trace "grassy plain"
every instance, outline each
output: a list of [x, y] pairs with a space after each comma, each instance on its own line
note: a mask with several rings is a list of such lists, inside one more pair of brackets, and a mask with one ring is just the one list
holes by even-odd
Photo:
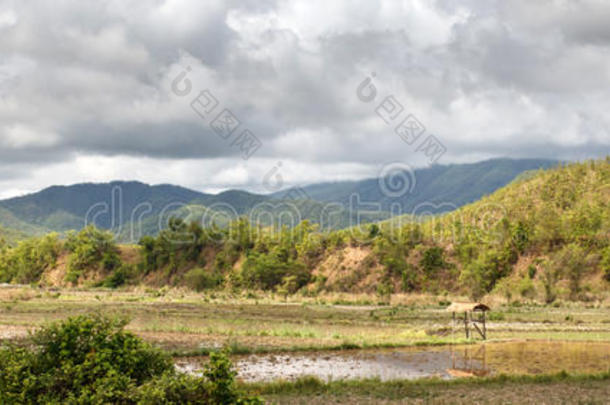
[[[0, 288], [0, 339], [16, 339], [26, 335], [27, 331], [50, 321], [92, 312], [128, 317], [131, 321], [128, 328], [145, 339], [177, 354], [188, 355], [204, 354], [222, 346], [231, 346], [236, 353], [388, 347], [461, 343], [467, 342], [459, 325], [452, 332], [450, 314], [443, 308], [451, 297], [413, 296], [396, 296], [390, 305], [377, 305], [374, 296], [340, 295], [312, 298], [294, 296], [285, 301], [280, 297], [255, 293], [215, 293], [201, 294], [180, 290], [44, 290], [27, 287]], [[603, 303], [578, 304], [562, 302], [556, 306], [512, 305], [495, 305], [488, 321], [489, 341], [524, 339], [578, 340], [589, 341], [610, 341], [610, 309]]]
[[533, 404], [607, 404], [610, 397], [610, 373], [572, 376], [563, 374], [536, 376], [500, 377], [480, 379], [459, 379], [448, 382], [443, 380], [429, 379], [414, 381], [381, 382], [377, 380], [343, 381], [323, 383], [314, 379], [307, 378], [294, 382], [284, 382], [268, 384], [252, 384], [246, 387], [249, 391], [260, 394], [271, 403], [280, 404], [305, 404], [309, 405], [326, 404]]

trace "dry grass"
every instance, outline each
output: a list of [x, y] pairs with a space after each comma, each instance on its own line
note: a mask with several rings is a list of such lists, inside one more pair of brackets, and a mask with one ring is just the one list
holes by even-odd
[[312, 405], [323, 404], [448, 404], [529, 404], [533, 405], [578, 404], [607, 404], [610, 397], [610, 384], [606, 381], [582, 381], [580, 382], [565, 382], [530, 384], [512, 383], [489, 385], [475, 385], [465, 384], [446, 388], [440, 387], [428, 388], [400, 398], [384, 398], [380, 395], [360, 394], [344, 394], [338, 395], [328, 394], [300, 395], [296, 394], [288, 395], [269, 395], [264, 397], [271, 403]]
[[[92, 312], [99, 312], [129, 317], [131, 321], [128, 328], [148, 340], [173, 351], [201, 353], [221, 345], [233, 345], [245, 351], [308, 350], [335, 348], [340, 346], [363, 347], [395, 347], [422, 344], [437, 344], [448, 343], [462, 338], [461, 329], [454, 336], [445, 332], [451, 319], [438, 302], [457, 298], [420, 295], [397, 295], [392, 297], [392, 306], [377, 306], [375, 295], [332, 294], [319, 297], [289, 297], [288, 302], [269, 294], [255, 293], [218, 293], [198, 294], [180, 289], [152, 289], [140, 288], [119, 291], [99, 290], [74, 290], [48, 291], [24, 287], [0, 289], [0, 324], [11, 329], [11, 337], [25, 335], [28, 330], [49, 321]], [[492, 320], [489, 324], [489, 335], [492, 340], [533, 339], [561, 339], [610, 341], [610, 312], [603, 307], [571, 304], [565, 307], [494, 307]]]

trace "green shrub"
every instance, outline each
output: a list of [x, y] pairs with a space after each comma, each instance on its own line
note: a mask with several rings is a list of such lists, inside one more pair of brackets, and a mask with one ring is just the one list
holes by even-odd
[[602, 253], [602, 257], [600, 263], [603, 274], [606, 281], [610, 282], [610, 246], [604, 249]]
[[201, 268], [195, 268], [187, 272], [184, 277], [185, 285], [192, 289], [197, 291], [201, 291], [215, 288], [221, 285], [223, 281], [223, 277], [221, 273], [215, 272], [211, 272]]
[[518, 285], [519, 293], [523, 298], [527, 298], [532, 299], [534, 298], [536, 294], [536, 290], [533, 281], [529, 278], [523, 278], [519, 281]]
[[242, 275], [245, 282], [251, 287], [268, 290], [272, 289], [282, 283], [285, 277], [294, 276], [297, 289], [303, 286], [309, 282], [311, 276], [309, 271], [303, 263], [292, 260], [280, 249], [270, 254], [264, 254], [254, 253], [249, 255], [242, 269]]
[[205, 367], [204, 374], [209, 384], [209, 392], [212, 403], [221, 404], [225, 404], [246, 403], [250, 404], [262, 403], [255, 400], [244, 402], [240, 402], [240, 393], [236, 388], [234, 379], [236, 374], [230, 361], [224, 353], [211, 352], [210, 361]]
[[0, 282], [14, 282], [25, 284], [38, 282], [45, 270], [54, 266], [61, 251], [61, 243], [56, 234], [52, 234], [39, 238], [34, 238], [22, 241], [16, 247], [12, 248], [5, 247], [0, 250]]
[[177, 404], [205, 405], [210, 404], [227, 405], [231, 404], [246, 405], [258, 405], [263, 404], [262, 400], [256, 397], [249, 397], [236, 388], [235, 381], [236, 374], [230, 361], [225, 353], [211, 352], [210, 361], [204, 368], [204, 378], [181, 374], [177, 375], [167, 374], [152, 380], [138, 388], [136, 396], [138, 405]]
[[66, 280], [75, 284], [83, 273], [88, 270], [99, 270], [111, 271], [120, 267], [121, 263], [118, 249], [111, 233], [100, 230], [92, 226], [88, 226], [77, 234], [72, 233], [68, 235], [65, 247], [70, 253], [68, 264], [68, 271], [66, 275]]
[[28, 348], [12, 346], [0, 348], [0, 403], [4, 405], [25, 404], [119, 404], [129, 405], [142, 404], [239, 404], [252, 405], [263, 404], [260, 399], [247, 397], [236, 388], [234, 379], [236, 374], [227, 356], [223, 353], [213, 353], [202, 377], [177, 374], [170, 357], [149, 345], [131, 333], [124, 331], [125, 322], [96, 315], [76, 317], [50, 325], [32, 334]]
[[417, 281], [415, 272], [412, 266], [407, 264], [406, 269], [402, 271], [401, 278], [401, 287], [403, 292], [410, 292], [414, 291], [417, 287]]
[[569, 283], [568, 284], [571, 299], [577, 299], [581, 290], [581, 281], [588, 267], [587, 254], [583, 248], [576, 244], [572, 243], [566, 245], [554, 255], [554, 264], [567, 278]]
[[530, 279], [534, 279], [536, 275], [537, 271], [536, 265], [530, 264], [528, 268], [528, 275]]
[[204, 379], [188, 375], [179, 375], [165, 374], [146, 383], [139, 388], [136, 395], [137, 403], [143, 405], [150, 405], [165, 404], [169, 405], [192, 404], [207, 404], [211, 403], [211, 399], [208, 393], [208, 386]]
[[132, 334], [124, 331], [125, 321], [96, 316], [80, 316], [49, 325], [31, 336], [31, 350], [12, 347], [0, 350], [0, 403], [128, 403], [128, 393], [130, 389], [164, 373], [174, 371], [170, 357], [153, 348]]
[[390, 283], [389, 281], [378, 283], [376, 292], [378, 297], [379, 298], [381, 303], [385, 304], [389, 304], [391, 299], [391, 296], [393, 292], [393, 287]]
[[489, 321], [501, 321], [505, 320], [505, 316], [504, 313], [500, 312], [489, 312], [487, 316]]
[[494, 292], [503, 296], [506, 300], [509, 304], [514, 294], [514, 283], [513, 279], [509, 278], [504, 278], [498, 282], [494, 288]]
[[544, 289], [545, 303], [550, 304], [554, 302], [557, 298], [557, 283], [560, 277], [560, 269], [556, 267], [554, 263], [549, 260], [543, 261], [544, 271], [542, 278], [542, 282]]
[[424, 251], [420, 264], [428, 276], [435, 273], [439, 269], [443, 268], [445, 266], [445, 262], [443, 257], [444, 253], [443, 248], [439, 247], [432, 247]]
[[126, 264], [122, 264], [112, 272], [110, 276], [104, 281], [103, 286], [109, 288], [117, 288], [126, 284], [129, 280], [133, 278], [136, 272], [135, 266]]

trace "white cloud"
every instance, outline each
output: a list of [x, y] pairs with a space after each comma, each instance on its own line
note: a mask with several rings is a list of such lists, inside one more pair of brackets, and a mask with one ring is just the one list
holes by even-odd
[[[281, 160], [286, 183], [301, 183], [373, 175], [381, 163], [401, 160], [417, 166], [428, 162], [414, 147], [406, 144], [375, 113], [375, 107], [385, 96], [394, 95], [404, 107], [404, 114], [413, 113], [448, 149], [440, 163], [460, 162], [496, 156], [570, 158], [601, 156], [610, 152], [610, 27], [610, 6], [601, 0], [574, 2], [556, 0], [503, 2], [396, 0], [371, 1], [335, 0], [239, 1], [151, 0], [138, 2], [108, 1], [17, 2], [0, 0], [0, 167], [0, 181], [5, 190], [21, 190], [88, 180], [134, 179], [181, 184], [204, 190], [245, 187], [259, 190], [261, 178]], [[219, 109], [228, 108], [264, 145], [251, 160], [245, 163], [231, 142], [218, 137], [203, 120], [190, 109], [191, 99], [201, 90], [209, 89], [219, 101]], [[171, 80], [188, 65], [194, 92], [186, 98], [171, 93]], [[357, 85], [374, 71], [377, 101], [363, 104], [356, 96]]]
[[0, 30], [7, 28], [13, 27], [18, 21], [18, 17], [16, 13], [12, 10], [8, 9], [10, 10], [5, 10], [0, 12]]
[[0, 140], [0, 146], [4, 148], [13, 149], [23, 149], [29, 147], [49, 147], [55, 145], [59, 138], [57, 134], [44, 132], [45, 131], [19, 124], [0, 130], [2, 137]]

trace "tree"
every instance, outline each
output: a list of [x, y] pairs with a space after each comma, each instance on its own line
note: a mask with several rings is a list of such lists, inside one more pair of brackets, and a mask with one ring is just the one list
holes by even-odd
[[118, 268], [121, 264], [118, 248], [111, 233], [106, 231], [99, 230], [93, 226], [89, 226], [81, 230], [78, 234], [70, 233], [64, 247], [71, 253], [68, 260], [68, 271], [66, 275], [67, 280], [74, 283], [78, 281], [83, 272], [89, 269], [110, 271]]
[[560, 269], [569, 280], [570, 298], [574, 300], [579, 298], [577, 297], [581, 291], [581, 280], [586, 271], [588, 266], [587, 255], [583, 248], [576, 244], [572, 243], [562, 248], [556, 255], [554, 259], [554, 265], [556, 269]]
[[610, 282], [610, 246], [607, 246], [602, 252], [601, 257], [600, 264], [602, 272], [603, 272], [604, 278], [606, 281]]
[[443, 256], [444, 252], [443, 248], [435, 246], [428, 249], [424, 251], [422, 259], [420, 263], [427, 275], [432, 275], [438, 270], [445, 266], [445, 262]]
[[50, 234], [40, 238], [34, 238], [21, 241], [15, 248], [3, 247], [0, 251], [0, 282], [34, 283], [39, 281], [42, 275], [45, 270], [54, 266], [61, 251], [61, 243], [58, 238], [57, 234]]
[[480, 260], [477, 260], [465, 266], [460, 275], [460, 284], [466, 289], [473, 300], [477, 301], [485, 295], [486, 291], [484, 279], [484, 275], [486, 272], [484, 265]]
[[560, 269], [556, 267], [554, 263], [549, 260], [543, 261], [544, 272], [542, 276], [542, 280], [545, 294], [545, 302], [549, 304], [555, 301], [557, 297], [557, 292], [556, 285], [560, 277]]

